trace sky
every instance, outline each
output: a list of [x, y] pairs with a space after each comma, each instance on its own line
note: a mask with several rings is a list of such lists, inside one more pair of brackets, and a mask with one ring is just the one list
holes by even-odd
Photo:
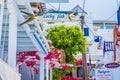
[[[106, 20], [117, 21], [117, 14], [118, 4], [118, 0], [85, 0], [85, 3], [84, 9], [88, 14], [92, 16], [93, 20]], [[70, 10], [76, 6], [76, 5], [80, 5], [81, 8], [83, 8], [83, 2], [84, 0], [69, 0], [69, 3], [60, 3], [60, 10], [66, 10], [66, 11]], [[48, 5], [47, 3], [47, 8], [54, 8], [55, 6], [55, 8], [59, 9], [59, 3], [49, 3]], [[115, 14], [114, 15], [114, 16], [111, 15]]]

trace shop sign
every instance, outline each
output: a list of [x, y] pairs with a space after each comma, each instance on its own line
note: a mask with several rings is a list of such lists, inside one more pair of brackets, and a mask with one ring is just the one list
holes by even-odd
[[59, 11], [52, 10], [45, 12], [46, 13], [36, 15], [36, 17], [40, 20], [44, 22], [64, 22], [75, 21], [79, 21], [79, 15], [78, 14], [80, 13], [77, 13], [69, 11]]
[[62, 20], [66, 19], [66, 14], [64, 13], [45, 13], [47, 14], [43, 14], [42, 18], [43, 16], [43, 19], [48, 20]]
[[97, 69], [95, 70], [96, 80], [113, 80], [112, 77], [112, 71], [108, 69]]
[[116, 68], [120, 66], [118, 63], [108, 63], [110, 64], [106, 64], [105, 67], [108, 68]]
[[[36, 16], [30, 13], [22, 11], [22, 13], [26, 14], [27, 15], [31, 17], [24, 22], [19, 25], [23, 26], [22, 25], [27, 23], [30, 22], [30, 21], [35, 19], [41, 21], [50, 23], [61, 22], [69, 22], [74, 21], [72, 22], [77, 21], [79, 21], [79, 18], [80, 14], [75, 12], [67, 11], [58, 11], [54, 10], [50, 10], [46, 12], [41, 14], [41, 13], [36, 15]], [[78, 14], [79, 14], [79, 15], [78, 16]], [[30, 20], [29, 21], [29, 19], [30, 19]]]

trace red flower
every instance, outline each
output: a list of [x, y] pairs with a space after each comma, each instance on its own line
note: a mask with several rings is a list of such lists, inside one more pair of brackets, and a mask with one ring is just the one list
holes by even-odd
[[26, 65], [29, 66], [34, 66], [36, 63], [36, 61], [25, 61]]
[[70, 68], [70, 66], [65, 64], [66, 65], [63, 65], [61, 66], [63, 70]]
[[39, 60], [40, 60], [40, 58], [37, 54], [36, 56], [36, 59]]
[[52, 69], [53, 68], [55, 67], [55, 64], [51, 62], [49, 63]]
[[76, 63], [75, 61], [76, 65], [82, 65], [82, 59], [78, 59], [80, 60], [76, 60]]
[[[40, 61], [40, 58], [38, 54], [37, 55], [37, 51], [30, 51], [28, 52], [20, 52], [16, 54], [17, 62], [18, 64], [22, 63], [21, 64], [25, 62], [25, 63], [28, 67], [32, 67], [36, 66], [36, 63], [39, 59]], [[38, 74], [39, 74], [39, 70], [36, 68], [34, 68], [35, 73]]]
[[73, 77], [69, 76], [65, 76], [60, 79], [62, 80], [75, 80]]
[[55, 56], [50, 52], [49, 51], [47, 56], [45, 56], [45, 60], [55, 58]]
[[82, 80], [82, 78], [76, 78], [69, 76], [65, 76], [60, 79], [62, 80]]
[[18, 60], [16, 61], [18, 62], [24, 62], [24, 59], [20, 59]]
[[39, 69], [38, 69], [34, 67], [34, 72], [37, 74], [39, 74]]
[[52, 50], [50, 51], [54, 52], [58, 52], [58, 49], [56, 48], [52, 48]]

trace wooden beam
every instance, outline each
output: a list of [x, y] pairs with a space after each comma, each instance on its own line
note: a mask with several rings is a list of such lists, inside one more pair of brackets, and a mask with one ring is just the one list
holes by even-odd
[[117, 38], [117, 41], [120, 41], [120, 38]]

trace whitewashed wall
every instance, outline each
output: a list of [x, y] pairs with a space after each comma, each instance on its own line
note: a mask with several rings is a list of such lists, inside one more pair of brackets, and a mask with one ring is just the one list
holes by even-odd
[[3, 80], [21, 80], [20, 76], [21, 77], [22, 76], [18, 73], [12, 68], [7, 64], [1, 60], [0, 61], [0, 76], [2, 79]]

